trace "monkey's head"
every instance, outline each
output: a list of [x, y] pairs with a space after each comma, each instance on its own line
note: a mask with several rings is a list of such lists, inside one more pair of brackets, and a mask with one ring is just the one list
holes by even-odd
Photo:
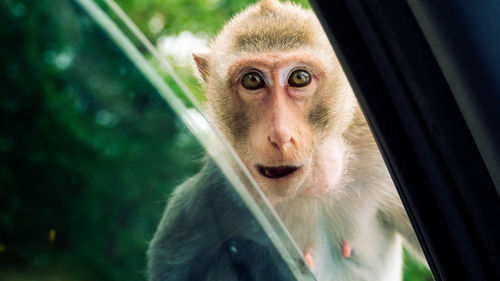
[[298, 6], [273, 0], [264, 0], [249, 7], [229, 21], [211, 44], [210, 52], [194, 56], [207, 98], [207, 108], [210, 115], [229, 140], [245, 164], [272, 202], [280, 202], [296, 196], [317, 196], [328, 192], [341, 182], [345, 171], [346, 147], [345, 135], [352, 123], [356, 105], [349, 86], [326, 36], [319, 22], [313, 13]]

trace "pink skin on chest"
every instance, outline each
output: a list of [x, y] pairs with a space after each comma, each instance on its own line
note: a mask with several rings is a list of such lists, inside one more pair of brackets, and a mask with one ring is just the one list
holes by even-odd
[[[314, 260], [311, 249], [306, 249], [304, 252], [304, 260], [311, 270], [314, 269]], [[344, 258], [350, 258], [351, 256], [352, 250], [352, 246], [347, 241], [343, 240], [342, 241], [342, 254]]]

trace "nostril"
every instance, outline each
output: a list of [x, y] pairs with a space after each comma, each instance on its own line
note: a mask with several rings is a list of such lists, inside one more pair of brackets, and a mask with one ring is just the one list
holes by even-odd
[[287, 138], [272, 136], [268, 136], [268, 140], [274, 148], [279, 149], [279, 150], [284, 152], [289, 146], [295, 143], [295, 140], [292, 138], [291, 137]]
[[274, 141], [272, 140], [274, 139], [268, 138], [270, 143], [272, 147], [278, 150], [282, 150], [281, 149], [278, 143]]
[[279, 137], [278, 138], [276, 134], [270, 134], [268, 137], [269, 142], [274, 145], [278, 146], [280, 142]]

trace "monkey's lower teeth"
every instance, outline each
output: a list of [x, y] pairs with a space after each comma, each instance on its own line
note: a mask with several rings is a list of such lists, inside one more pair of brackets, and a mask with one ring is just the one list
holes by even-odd
[[259, 166], [259, 172], [264, 176], [270, 178], [278, 178], [286, 176], [292, 173], [298, 169], [298, 167], [287, 166], [273, 167], [265, 167]]

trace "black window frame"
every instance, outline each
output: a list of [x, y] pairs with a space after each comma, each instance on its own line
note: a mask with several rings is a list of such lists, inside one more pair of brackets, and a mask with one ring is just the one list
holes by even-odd
[[495, 1], [437, 0], [312, 0], [311, 4], [323, 24], [372, 130], [415, 230], [436, 280], [500, 280], [500, 196], [500, 118], [497, 113], [500, 109], [500, 48], [496, 48], [500, 43], [500, 7]]

